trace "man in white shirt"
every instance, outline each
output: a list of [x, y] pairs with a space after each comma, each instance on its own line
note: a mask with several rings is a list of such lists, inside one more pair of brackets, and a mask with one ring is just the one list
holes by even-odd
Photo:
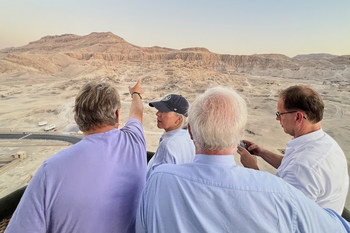
[[[262, 157], [263, 159], [277, 169], [276, 175], [280, 177], [300, 190], [307, 196], [324, 208], [330, 208], [341, 214], [344, 208], [349, 184], [347, 162], [343, 151], [334, 139], [322, 130], [321, 125], [321, 121], [323, 117], [324, 104], [320, 95], [314, 90], [306, 86], [298, 85], [289, 87], [280, 93], [277, 107], [276, 118], [280, 123], [285, 132], [293, 137], [291, 141], [287, 143], [287, 147], [285, 152], [285, 156], [279, 155], [262, 148], [250, 141], [244, 140], [248, 150], [255, 155]], [[251, 156], [243, 147], [238, 147], [238, 151], [241, 156], [241, 162], [246, 167], [258, 169], [255, 156]]]
[[174, 164], [179, 164], [192, 162], [195, 155], [195, 150], [194, 145], [187, 130], [188, 129], [183, 129], [186, 120], [189, 103], [183, 96], [175, 94], [169, 94], [160, 101], [153, 102], [149, 103], [149, 106], [154, 107], [158, 110], [156, 114], [157, 118], [157, 127], [165, 130], [165, 132], [160, 139], [159, 145], [154, 155], [148, 164], [147, 171], [147, 178], [155, 167], [161, 164], [167, 163]]

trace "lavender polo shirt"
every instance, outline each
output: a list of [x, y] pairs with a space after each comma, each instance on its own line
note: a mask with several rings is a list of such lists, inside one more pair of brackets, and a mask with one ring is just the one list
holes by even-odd
[[12, 218], [6, 232], [10, 233], [14, 232], [39, 233], [43, 232], [56, 233], [81, 232], [88, 233], [134, 232], [136, 211], [138, 206], [140, 194], [144, 186], [147, 165], [145, 140], [141, 123], [137, 119], [132, 119], [120, 130], [116, 129], [103, 133], [93, 134], [86, 137], [81, 141], [73, 146], [58, 153], [45, 161], [34, 176]]

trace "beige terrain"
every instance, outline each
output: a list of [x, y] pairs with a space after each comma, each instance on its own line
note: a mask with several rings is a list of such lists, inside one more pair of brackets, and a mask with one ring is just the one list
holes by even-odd
[[[282, 153], [290, 137], [284, 133], [275, 117], [277, 96], [280, 90], [294, 84], [306, 84], [317, 90], [322, 96], [326, 106], [323, 124], [323, 129], [336, 139], [343, 149], [350, 162], [350, 56], [313, 55], [290, 58], [283, 55], [225, 55], [215, 54], [203, 48], [193, 48], [178, 50], [158, 47], [146, 48], [131, 45], [121, 38], [110, 33], [93, 33], [87, 36], [66, 35], [45, 37], [22, 47], [0, 50], [0, 133], [44, 133], [81, 136], [74, 121], [72, 109], [75, 96], [82, 85], [90, 80], [96, 80], [112, 82], [117, 86], [122, 99], [121, 120], [122, 126], [127, 120], [131, 97], [128, 93], [128, 86], [133, 85], [138, 79], [142, 79], [144, 110], [144, 127], [148, 151], [155, 151], [162, 131], [156, 128], [155, 109], [148, 106], [149, 101], [159, 100], [167, 94], [174, 93], [184, 95], [191, 103], [199, 93], [212, 86], [221, 85], [234, 88], [246, 99], [249, 110], [249, 118], [245, 138], [253, 141], [270, 150]], [[69, 146], [67, 142], [22, 139], [20, 140], [0, 140], [0, 158], [7, 158], [18, 151], [26, 151], [28, 157], [12, 167], [0, 172], [0, 198], [26, 184], [44, 159]], [[44, 132], [45, 127], [37, 124], [43, 121], [56, 126], [54, 131]], [[273, 168], [259, 159], [260, 166], [263, 170], [274, 172]], [[238, 164], [239, 157], [235, 156]], [[346, 206], [350, 208], [350, 201]]]

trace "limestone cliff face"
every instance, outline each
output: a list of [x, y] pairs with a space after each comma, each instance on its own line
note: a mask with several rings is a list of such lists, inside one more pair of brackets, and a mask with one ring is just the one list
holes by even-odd
[[27, 72], [31, 71], [30, 76], [34, 73], [45, 75], [74, 74], [74, 72], [65, 72], [65, 70], [72, 70], [72, 67], [78, 68], [89, 66], [89, 71], [97, 70], [100, 75], [100, 69], [105, 69], [107, 73], [116, 66], [122, 64], [131, 64], [147, 62], [151, 62], [157, 64], [165, 64], [168, 62], [176, 62], [180, 66], [186, 63], [225, 73], [230, 72], [248, 73], [250, 74], [302, 78], [309, 75], [322, 77], [337, 75], [341, 77], [348, 78], [350, 63], [350, 56], [324, 56], [313, 57], [301, 56], [293, 58], [277, 54], [249, 55], [233, 55], [212, 53], [207, 48], [186, 48], [179, 50], [155, 46], [153, 47], [141, 47], [133, 45], [127, 42], [122, 38], [108, 32], [106, 33], [94, 33], [84, 36], [80, 36], [71, 34], [67, 34], [56, 36], [47, 36], [22, 47], [4, 49], [0, 51], [0, 74], [11, 75], [16, 75], [20, 74], [25, 76]]

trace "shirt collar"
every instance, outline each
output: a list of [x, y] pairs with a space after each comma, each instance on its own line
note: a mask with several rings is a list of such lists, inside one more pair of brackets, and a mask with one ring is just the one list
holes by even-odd
[[225, 165], [229, 166], [236, 165], [236, 163], [234, 159], [234, 155], [212, 155], [200, 154], [196, 154], [196, 155], [193, 162], [195, 163], [202, 164], [207, 164], [211, 165], [215, 164], [220, 165]]
[[298, 137], [293, 139], [287, 143], [287, 146], [292, 146], [299, 145], [301, 143], [303, 144], [309, 142], [309, 141], [313, 141], [317, 140], [323, 136], [324, 135], [324, 131], [321, 129], [315, 131]]
[[104, 137], [106, 135], [108, 136], [109, 135], [116, 131], [118, 131], [118, 129], [114, 128], [110, 130], [105, 132], [90, 134], [84, 137], [85, 138], [93, 138], [98, 137], [96, 138]]
[[182, 131], [184, 129], [174, 129], [176, 130], [172, 130], [164, 133], [161, 137], [163, 139], [169, 138], [170, 137]]

